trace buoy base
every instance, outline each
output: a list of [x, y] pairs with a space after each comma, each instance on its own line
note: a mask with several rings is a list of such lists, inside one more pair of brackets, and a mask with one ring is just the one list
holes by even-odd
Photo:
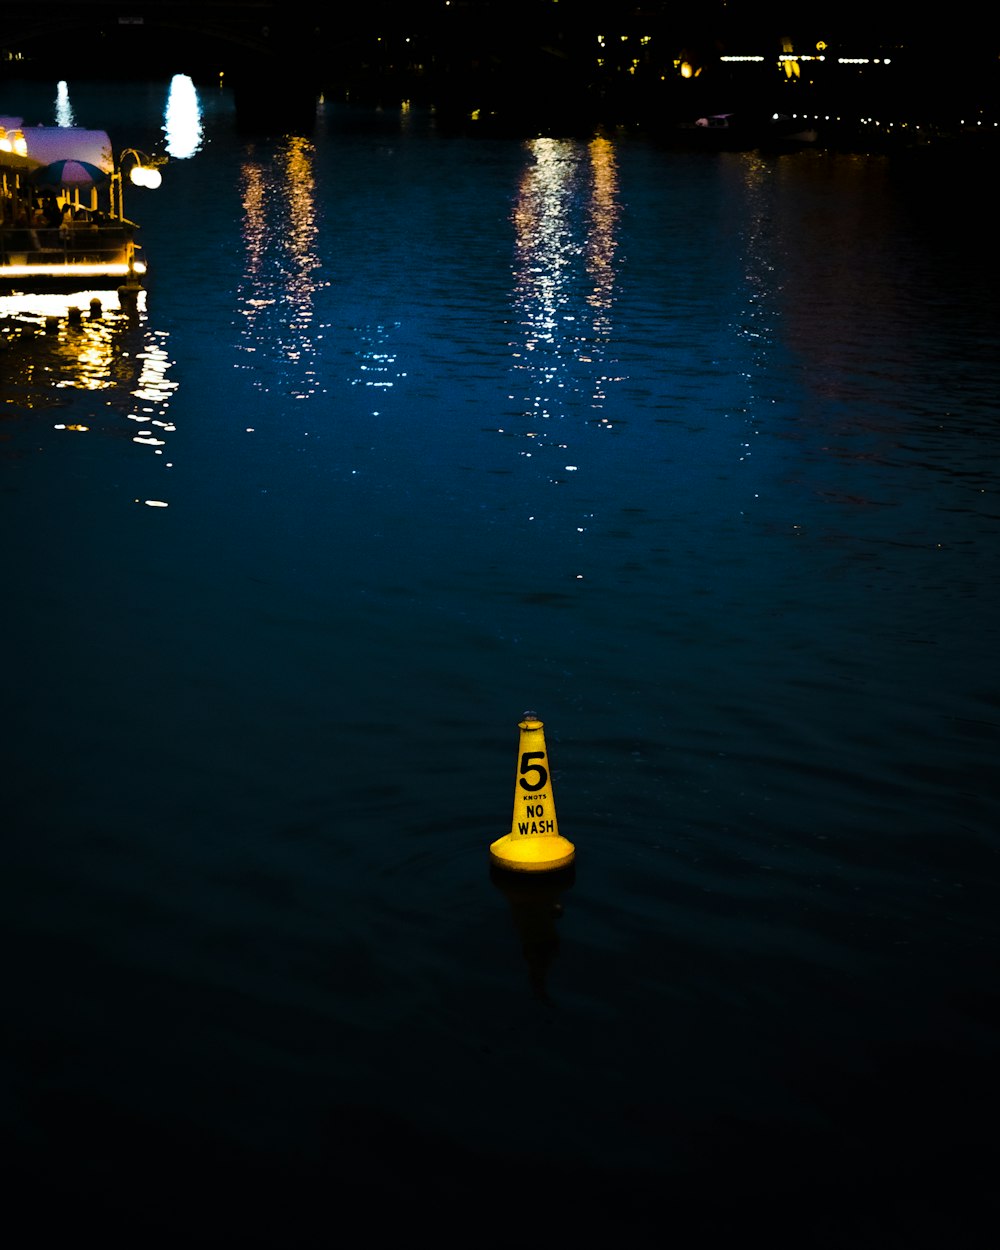
[[492, 863], [508, 870], [519, 872], [537, 872], [558, 870], [573, 862], [575, 855], [575, 846], [561, 835], [527, 837], [508, 833], [490, 845], [490, 857]]

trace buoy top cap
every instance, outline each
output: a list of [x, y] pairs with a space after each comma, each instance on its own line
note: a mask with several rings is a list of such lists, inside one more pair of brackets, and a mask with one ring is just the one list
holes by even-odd
[[519, 725], [520, 728], [537, 728], [541, 727], [543, 723], [533, 711], [526, 711]]

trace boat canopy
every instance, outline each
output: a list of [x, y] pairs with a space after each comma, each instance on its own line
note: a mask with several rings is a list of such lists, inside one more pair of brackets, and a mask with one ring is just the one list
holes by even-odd
[[4, 150], [4, 145], [0, 144], [0, 164], [22, 170], [32, 171], [59, 161], [68, 160], [84, 162], [95, 167], [108, 176], [114, 172], [113, 152], [109, 136], [104, 130], [91, 130], [73, 127], [53, 127], [39, 126], [22, 128], [17, 124], [20, 119], [0, 117], [0, 127], [7, 131], [8, 139], [11, 129], [19, 130], [24, 139], [24, 154]]

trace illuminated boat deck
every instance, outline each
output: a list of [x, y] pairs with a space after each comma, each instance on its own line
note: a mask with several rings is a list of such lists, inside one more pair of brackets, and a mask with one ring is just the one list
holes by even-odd
[[0, 228], [0, 287], [9, 288], [36, 281], [57, 282], [75, 282], [99, 279], [121, 280], [127, 278], [142, 279], [148, 269], [140, 251], [131, 240], [131, 231], [116, 223], [112, 226], [81, 230]]
[[97, 281], [140, 283], [147, 269], [134, 236], [138, 227], [124, 215], [122, 198], [122, 161], [133, 161], [130, 178], [140, 185], [156, 186], [160, 177], [157, 170], [146, 165], [142, 154], [127, 148], [116, 164], [107, 132], [70, 127], [23, 127], [21, 118], [0, 116], [0, 290], [38, 290]]

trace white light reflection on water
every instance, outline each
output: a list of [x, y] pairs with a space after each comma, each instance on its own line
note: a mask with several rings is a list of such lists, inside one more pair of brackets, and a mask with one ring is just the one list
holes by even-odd
[[[361, 385], [377, 392], [392, 389], [396, 379], [407, 375], [396, 368], [397, 352], [385, 350], [389, 343], [390, 336], [399, 330], [400, 322], [388, 324], [376, 324], [366, 332], [364, 345], [357, 353], [359, 376], [351, 378], [351, 385]], [[373, 401], [379, 403], [377, 393]], [[376, 408], [372, 415], [380, 415]]]
[[[252, 147], [242, 167], [243, 236], [247, 268], [240, 298], [244, 320], [242, 350], [269, 360], [276, 352], [280, 360], [291, 367], [282, 381], [284, 391], [301, 400], [322, 391], [317, 372], [318, 356], [322, 334], [314, 332], [314, 296], [325, 283], [317, 277], [321, 266], [317, 253], [318, 220], [314, 166], [315, 148], [307, 139], [293, 136], [284, 139], [272, 156], [258, 159]], [[267, 390], [269, 385], [263, 372], [254, 380], [258, 389]], [[256, 361], [245, 367], [256, 369]]]
[[182, 74], [176, 74], [171, 81], [165, 111], [163, 128], [166, 138], [166, 149], [169, 156], [175, 159], [188, 159], [200, 151], [203, 138], [202, 111], [196, 88], [191, 78]]
[[776, 324], [779, 319], [777, 304], [783, 282], [789, 276], [778, 271], [781, 246], [780, 232], [775, 230], [772, 218], [773, 162], [767, 162], [758, 154], [752, 152], [735, 156], [743, 191], [742, 203], [743, 217], [739, 233], [742, 246], [744, 303], [732, 328], [748, 349], [747, 393], [745, 406], [746, 430], [741, 442], [739, 460], [746, 461], [752, 454], [766, 414], [775, 418], [788, 383], [788, 375], [771, 361], [775, 352]]
[[[515, 374], [525, 387], [519, 399], [531, 424], [563, 415], [568, 399], [583, 399], [588, 409], [601, 408], [606, 400], [606, 384], [613, 379], [603, 370], [611, 336], [616, 276], [616, 238], [620, 217], [615, 146], [603, 137], [588, 142], [540, 138], [527, 144], [533, 160], [523, 171], [513, 214], [516, 250], [513, 301], [522, 333], [522, 341], [512, 344]], [[532, 427], [524, 431], [527, 438], [544, 438], [540, 430]]]
[[60, 80], [57, 85], [57, 92], [55, 106], [55, 117], [56, 125], [62, 127], [71, 127], [75, 125], [74, 113], [69, 98], [68, 85], [65, 80]]

